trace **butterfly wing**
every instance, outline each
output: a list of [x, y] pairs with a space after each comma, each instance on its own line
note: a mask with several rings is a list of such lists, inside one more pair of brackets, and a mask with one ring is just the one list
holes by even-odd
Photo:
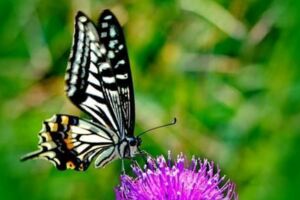
[[107, 57], [112, 68], [113, 73], [116, 81], [118, 93], [119, 93], [121, 104], [121, 111], [124, 118], [126, 135], [133, 136], [135, 119], [135, 107], [133, 87], [132, 78], [126, 45], [124, 35], [121, 27], [118, 21], [111, 11], [105, 9], [100, 16], [98, 22], [98, 26], [97, 26], [100, 37], [101, 42], [105, 47], [107, 51]]
[[115, 123], [115, 119], [111, 109], [108, 105], [102, 89], [102, 85], [98, 77], [99, 75], [99, 63], [105, 62], [105, 50], [102, 44], [100, 45], [99, 37], [96, 29], [94, 25], [82, 12], [78, 12], [75, 21], [75, 31], [73, 39], [73, 43], [65, 78], [66, 82], [66, 91], [67, 95], [74, 104], [93, 117], [93, 119], [102, 125], [117, 131], [117, 126]]
[[22, 161], [37, 158], [43, 158], [53, 163], [59, 170], [72, 169], [83, 171], [87, 169], [95, 156], [98, 156], [95, 163], [95, 167], [102, 167], [113, 160], [117, 157], [115, 145], [118, 140], [118, 136], [110, 130], [108, 129], [78, 118], [78, 117], [66, 115], [55, 115], [50, 119], [45, 121], [42, 129], [39, 134], [40, 139], [39, 144], [40, 150], [26, 155], [21, 159]]
[[[120, 45], [124, 43], [124, 50], [112, 57], [112, 50], [109, 46], [108, 38], [109, 34], [106, 29], [98, 28], [98, 33], [95, 26], [83, 13], [79, 12], [76, 17], [75, 30], [73, 45], [66, 76], [67, 94], [74, 104], [92, 116], [94, 121], [102, 125], [111, 129], [118, 134], [119, 138], [122, 139], [126, 136], [133, 133], [134, 118], [134, 103], [132, 83], [127, 53], [125, 47], [124, 39], [121, 28], [117, 21], [109, 11], [104, 11], [100, 17], [100, 21], [108, 16], [116, 20], [111, 22], [121, 34], [115, 39], [120, 38]], [[109, 12], [111, 16], [106, 13]]]

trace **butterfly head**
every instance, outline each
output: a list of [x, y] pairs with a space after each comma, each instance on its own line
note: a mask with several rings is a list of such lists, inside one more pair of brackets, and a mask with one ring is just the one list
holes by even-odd
[[130, 137], [128, 140], [130, 147], [139, 147], [140, 146], [142, 141], [140, 137]]
[[139, 150], [138, 150], [140, 145], [141, 145], [142, 140], [141, 139], [140, 137], [128, 137], [127, 139], [129, 146], [130, 152], [129, 150], [130, 154], [129, 156], [131, 157], [136, 154]]

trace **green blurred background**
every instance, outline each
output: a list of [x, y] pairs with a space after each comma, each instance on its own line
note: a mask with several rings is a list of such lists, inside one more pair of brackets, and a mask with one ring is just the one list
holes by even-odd
[[[178, 119], [178, 124], [172, 127], [161, 129], [144, 136], [142, 148], [154, 155], [165, 154], [171, 149], [174, 155], [182, 151], [188, 156], [195, 155], [212, 160], [219, 164], [224, 174], [236, 183], [240, 199], [300, 199], [300, 111], [300, 2], [289, 0], [284, 1], [252, 0], [177, 0], [150, 0], [142, 1], [134, 0], [114, 1], [79, 0], [73, 1], [29, 0], [25, 1], [19, 0], [8, 1], [2, 0], [0, 4], [0, 110], [0, 154], [0, 199], [114, 199], [114, 187], [118, 184], [121, 164], [117, 161], [100, 170], [92, 166], [84, 173], [72, 171], [58, 171], [50, 163], [40, 160], [22, 163], [18, 161], [20, 156], [37, 148], [37, 134], [40, 130], [42, 121], [57, 113], [71, 114], [86, 117], [67, 98], [64, 92], [64, 75], [70, 50], [73, 30], [74, 17], [77, 11], [82, 10], [95, 21], [102, 9], [112, 9], [124, 27], [133, 75], [136, 98], [136, 133], [171, 120], [175, 115]], [[126, 162], [128, 172], [130, 162]]]

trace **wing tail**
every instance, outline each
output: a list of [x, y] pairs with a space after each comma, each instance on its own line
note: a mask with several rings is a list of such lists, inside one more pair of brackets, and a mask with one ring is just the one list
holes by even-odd
[[25, 155], [20, 158], [20, 161], [24, 162], [25, 161], [38, 158], [39, 156], [42, 152], [43, 151], [39, 150], [31, 153], [29, 153]]

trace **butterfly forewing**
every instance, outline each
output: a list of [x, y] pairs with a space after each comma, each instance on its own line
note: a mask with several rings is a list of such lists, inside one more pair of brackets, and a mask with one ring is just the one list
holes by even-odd
[[121, 108], [124, 119], [127, 135], [133, 135], [134, 130], [135, 116], [134, 96], [132, 79], [129, 60], [128, 57], [127, 50], [122, 28], [116, 18], [109, 10], [105, 10], [100, 16], [98, 22], [98, 30], [100, 37], [101, 42], [105, 47], [107, 51], [107, 58], [109, 61], [112, 68], [117, 85], [117, 87], [121, 102], [122, 106]]
[[82, 13], [78, 12], [75, 23], [75, 31], [71, 53], [66, 74], [66, 91], [68, 96], [73, 103], [81, 109], [93, 117], [94, 120], [104, 126], [110, 128], [116, 132], [118, 131], [118, 128], [115, 117], [104, 95], [103, 86], [99, 78], [100, 74], [99, 70], [99, 66], [101, 63], [105, 63], [105, 49], [103, 45], [101, 45], [97, 31], [93, 23]]

